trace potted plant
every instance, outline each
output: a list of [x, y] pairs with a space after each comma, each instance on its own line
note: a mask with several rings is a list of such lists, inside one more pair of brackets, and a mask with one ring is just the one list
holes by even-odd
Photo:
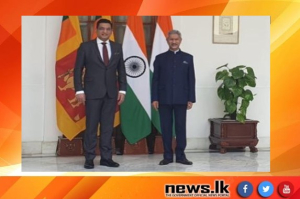
[[210, 140], [211, 142], [210, 149], [215, 149], [219, 147], [221, 153], [225, 153], [227, 148], [237, 148], [249, 146], [252, 153], [253, 152], [257, 152], [256, 145], [258, 142], [256, 128], [258, 121], [247, 119], [246, 115], [250, 102], [254, 99], [254, 95], [248, 87], [255, 87], [256, 85], [254, 70], [250, 67], [243, 65], [239, 65], [230, 69], [227, 63], [217, 68], [218, 72], [216, 73], [215, 80], [222, 82], [217, 91], [218, 96], [224, 103], [225, 108], [224, 112], [226, 113], [223, 118], [209, 119], [211, 126]]
[[[243, 123], [245, 122], [246, 118], [247, 109], [250, 103], [253, 99], [253, 95], [251, 90], [244, 88], [247, 86], [254, 87], [256, 86], [255, 75], [253, 70], [251, 67], [247, 67], [243, 65], [240, 65], [233, 68], [232, 69], [228, 68], [228, 64], [218, 67], [217, 70], [223, 68], [223, 70], [216, 73], [215, 80], [218, 81], [222, 81], [222, 82], [218, 89], [218, 95], [221, 100], [224, 100], [225, 112], [227, 113], [224, 117], [228, 116], [232, 119], [236, 120]], [[239, 103], [239, 99], [241, 99], [241, 103]]]

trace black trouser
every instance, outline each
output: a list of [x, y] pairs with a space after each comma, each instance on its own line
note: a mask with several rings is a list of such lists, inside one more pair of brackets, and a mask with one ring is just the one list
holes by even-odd
[[176, 142], [177, 144], [175, 150], [176, 160], [180, 160], [185, 159], [185, 155], [184, 151], [186, 147], [186, 117], [187, 105], [168, 105], [160, 104], [159, 106], [159, 110], [161, 126], [162, 134], [164, 149], [164, 159], [171, 160], [173, 160], [172, 140], [173, 128], [173, 115], [175, 119], [175, 126]]
[[87, 160], [92, 160], [96, 157], [95, 151], [97, 144], [97, 127], [100, 122], [100, 151], [101, 159], [106, 159], [104, 160], [112, 159], [112, 147], [111, 143], [113, 128], [115, 112], [116, 103], [117, 99], [115, 98], [110, 98], [106, 95], [104, 98], [96, 99], [87, 99], [85, 103], [86, 105], [86, 129], [84, 137], [84, 142], [85, 156]]

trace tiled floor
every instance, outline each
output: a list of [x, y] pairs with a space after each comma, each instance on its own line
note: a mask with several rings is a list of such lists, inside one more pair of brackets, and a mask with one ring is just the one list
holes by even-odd
[[187, 158], [193, 162], [193, 165], [189, 166], [176, 163], [170, 163], [172, 164], [162, 166], [157, 164], [162, 158], [162, 154], [144, 155], [114, 155], [113, 160], [119, 163], [121, 167], [115, 168], [111, 168], [99, 165], [100, 156], [99, 156], [94, 160], [95, 168], [87, 170], [83, 168], [84, 160], [84, 156], [68, 157], [56, 157], [26, 156], [22, 158], [22, 172], [82, 172], [86, 171], [91, 172], [238, 172], [270, 172], [270, 150], [260, 150], [256, 153], [252, 153], [248, 150], [244, 151], [230, 151], [225, 154], [221, 154], [217, 152], [210, 152], [206, 151], [200, 152], [192, 152], [186, 153]]

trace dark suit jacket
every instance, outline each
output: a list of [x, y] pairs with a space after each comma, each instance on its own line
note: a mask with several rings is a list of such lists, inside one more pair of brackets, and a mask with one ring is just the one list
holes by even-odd
[[[126, 74], [124, 64], [122, 48], [120, 44], [110, 41], [111, 49], [111, 55], [108, 66], [105, 65], [102, 59], [98, 48], [96, 39], [81, 44], [77, 52], [77, 57], [75, 66], [74, 71], [74, 81], [75, 91], [85, 90], [86, 99], [92, 99], [103, 98], [107, 92], [110, 98], [116, 98], [118, 94], [118, 90], [126, 91]], [[84, 85], [82, 80], [83, 68], [85, 68]], [[119, 90], [117, 87], [117, 81], [119, 84]]]
[[175, 54], [170, 50], [166, 52], [158, 55], [157, 54], [154, 64], [154, 72], [152, 82], [152, 102], [157, 101], [161, 104], [187, 104], [188, 101], [192, 102], [196, 102], [195, 95], [195, 78], [194, 69], [193, 56], [185, 52], [179, 51]]

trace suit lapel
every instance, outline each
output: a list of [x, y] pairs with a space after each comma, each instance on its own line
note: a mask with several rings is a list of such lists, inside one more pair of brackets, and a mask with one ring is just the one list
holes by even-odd
[[114, 42], [110, 40], [111, 55], [109, 61], [108, 68], [110, 66], [113, 61], [115, 52], [116, 52], [116, 47], [115, 42]]
[[110, 40], [111, 54], [109, 61], [109, 66], [112, 61], [114, 55], [115, 49], [115, 43], [111, 41]]

